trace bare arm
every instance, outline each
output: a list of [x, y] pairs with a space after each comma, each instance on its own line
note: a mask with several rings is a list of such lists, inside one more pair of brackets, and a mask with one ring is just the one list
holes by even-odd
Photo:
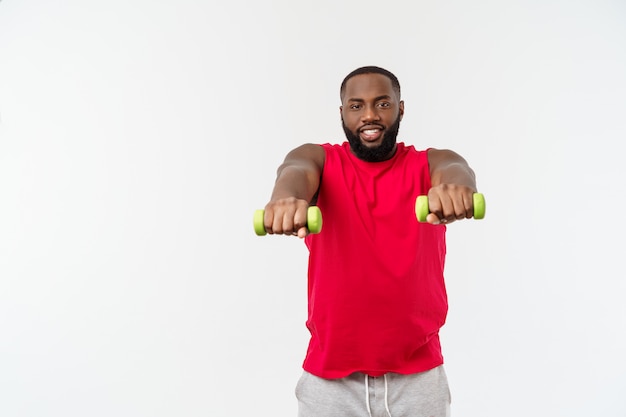
[[477, 191], [474, 171], [470, 167], [465, 159], [453, 151], [446, 150], [430, 149], [428, 155], [431, 178], [431, 188], [428, 194], [429, 208], [431, 212], [427, 217], [427, 221], [432, 224], [447, 223], [473, 217], [473, 194]]
[[306, 225], [308, 207], [318, 190], [325, 159], [325, 152], [321, 146], [312, 144], [304, 144], [289, 152], [277, 171], [277, 176], [270, 200], [265, 207], [265, 215], [264, 222], [266, 231], [270, 234], [281, 234], [296, 235], [303, 238], [308, 232]]

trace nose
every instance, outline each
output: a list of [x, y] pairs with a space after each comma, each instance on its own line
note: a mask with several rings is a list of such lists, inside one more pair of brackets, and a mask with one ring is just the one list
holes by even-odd
[[365, 106], [364, 109], [362, 116], [362, 121], [365, 122], [377, 121], [380, 120], [377, 110], [375, 106]]

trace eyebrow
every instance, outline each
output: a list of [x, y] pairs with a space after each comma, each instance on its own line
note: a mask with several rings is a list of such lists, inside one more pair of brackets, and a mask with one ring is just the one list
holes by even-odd
[[[385, 100], [389, 100], [392, 98], [388, 95], [382, 95], [377, 97], [373, 100], [376, 102], [376, 101]], [[357, 102], [363, 102], [366, 100], [359, 98], [350, 98], [346, 101]]]

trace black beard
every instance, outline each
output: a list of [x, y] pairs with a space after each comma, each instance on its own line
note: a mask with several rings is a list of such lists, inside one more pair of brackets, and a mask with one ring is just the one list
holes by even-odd
[[367, 162], [380, 162], [389, 159], [396, 144], [396, 139], [399, 131], [400, 119], [399, 115], [395, 122], [388, 128], [383, 131], [383, 140], [380, 145], [371, 148], [364, 145], [361, 141], [358, 135], [356, 135], [348, 129], [342, 119], [342, 125], [343, 129], [352, 151], [358, 158]]

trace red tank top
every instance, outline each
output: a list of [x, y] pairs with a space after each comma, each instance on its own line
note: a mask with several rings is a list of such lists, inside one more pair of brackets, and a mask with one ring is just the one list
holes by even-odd
[[405, 374], [426, 371], [443, 363], [438, 333], [445, 321], [448, 307], [443, 273], [445, 256], [445, 226], [417, 223], [414, 208], [416, 196], [428, 193], [430, 178], [427, 153], [398, 142], [396, 154], [389, 161], [369, 163], [354, 157], [347, 142], [341, 145], [323, 144], [326, 156], [317, 203], [323, 214], [322, 233], [307, 236], [306, 243], [309, 250], [308, 305], [307, 327], [311, 335], [303, 369], [322, 378], [340, 378], [358, 371], [377, 377], [388, 372]]

